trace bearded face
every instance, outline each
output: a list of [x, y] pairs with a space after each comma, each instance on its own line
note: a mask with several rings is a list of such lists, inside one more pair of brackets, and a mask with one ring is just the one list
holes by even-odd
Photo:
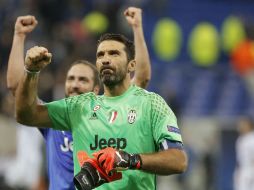
[[102, 66], [101, 70], [100, 71], [100, 78], [104, 85], [105, 84], [107, 86], [114, 86], [120, 83], [125, 79], [127, 72], [127, 65], [125, 65], [125, 67], [114, 68], [111, 66]]
[[128, 72], [128, 62], [126, 53], [124, 49], [125, 45], [121, 43], [116, 41], [111, 40], [107, 41], [102, 41], [98, 47], [97, 52], [96, 58], [97, 56], [96, 66], [97, 64], [97, 69], [99, 70], [100, 78], [104, 85], [111, 87], [123, 82], [123, 81], [126, 77]]

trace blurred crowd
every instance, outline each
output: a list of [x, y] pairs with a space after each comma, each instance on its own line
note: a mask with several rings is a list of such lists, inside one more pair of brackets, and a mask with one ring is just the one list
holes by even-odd
[[[128, 4], [120, 1], [102, 1], [98, 0], [94, 1], [84, 1], [74, 0], [70, 1], [64, 0], [2, 0], [0, 3], [0, 19], [1, 25], [0, 29], [1, 37], [0, 43], [1, 83], [0, 99], [1, 105], [5, 104], [8, 97], [8, 92], [6, 89], [6, 71], [7, 63], [12, 41], [15, 20], [18, 16], [28, 14], [35, 15], [39, 23], [37, 29], [28, 37], [25, 49], [28, 49], [35, 45], [46, 46], [53, 55], [52, 63], [47, 72], [42, 72], [40, 87], [40, 96], [43, 100], [48, 101], [64, 97], [63, 89], [62, 87], [65, 77], [64, 73], [71, 62], [77, 59], [85, 59], [94, 62], [97, 39], [101, 32], [116, 32], [123, 31], [128, 36], [130, 32], [128, 28], [125, 32], [126, 24], [127, 23], [121, 24], [123, 17], [122, 10], [128, 6]], [[93, 23], [84, 21], [87, 14], [91, 12], [91, 10], [102, 13], [108, 23], [108, 25], [101, 31], [98, 29], [91, 29]], [[140, 4], [139, 1], [133, 1], [133, 4]], [[1, 106], [1, 109], [6, 109], [6, 106]], [[0, 110], [5, 113], [9, 111], [6, 110]]]

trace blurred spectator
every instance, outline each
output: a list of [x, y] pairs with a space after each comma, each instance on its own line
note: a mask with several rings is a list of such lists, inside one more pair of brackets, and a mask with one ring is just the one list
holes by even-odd
[[254, 24], [246, 22], [245, 26], [246, 34], [246, 39], [238, 44], [234, 49], [231, 54], [231, 59], [232, 65], [236, 72], [240, 74], [243, 78], [245, 82], [247, 89], [252, 96], [253, 98], [254, 96]]
[[14, 103], [13, 98], [11, 93], [7, 93], [3, 100], [2, 106], [2, 113], [0, 116], [0, 125], [1, 127], [0, 144], [5, 146], [0, 146], [1, 157], [1, 164], [3, 164], [0, 168], [0, 176], [2, 176], [0, 183], [0, 189], [6, 190], [10, 189], [11, 190], [17, 189], [24, 190], [39, 190], [39, 188], [42, 166], [42, 158], [43, 160], [42, 151], [42, 138], [40, 134], [36, 129], [24, 127], [16, 123], [16, 122], [13, 116], [14, 110]]
[[43, 160], [42, 151], [42, 138], [38, 130], [33, 128], [29, 128], [19, 125], [17, 127], [17, 149], [16, 156], [13, 160], [8, 163], [8, 167], [6, 167], [5, 178], [6, 184], [14, 188], [21, 188], [29, 190], [38, 190], [38, 186], [40, 182], [41, 171], [42, 167], [42, 158]]
[[246, 75], [254, 69], [254, 46], [252, 40], [248, 39], [246, 39], [238, 44], [237, 46], [233, 51], [231, 57], [232, 65], [236, 72], [237, 72], [241, 75], [244, 76]]
[[205, 175], [205, 184], [204, 182], [205, 188], [207, 190], [213, 190], [215, 186], [215, 177], [216, 165], [215, 161], [216, 161], [215, 155], [213, 151], [207, 151], [203, 156], [204, 171]]
[[239, 121], [237, 125], [238, 133], [239, 131], [239, 136], [236, 142], [236, 151], [237, 165], [234, 176], [234, 182], [235, 190], [250, 190], [254, 189], [254, 123], [253, 118], [248, 117], [244, 117], [239, 120]]

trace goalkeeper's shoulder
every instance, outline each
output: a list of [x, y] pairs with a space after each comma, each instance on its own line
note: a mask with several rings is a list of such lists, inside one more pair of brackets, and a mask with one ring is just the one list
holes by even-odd
[[65, 99], [67, 103], [78, 103], [86, 101], [89, 101], [97, 98], [94, 92], [86, 92], [88, 93], [84, 93], [79, 95], [69, 97]]
[[73, 110], [78, 108], [79, 110], [79, 108], [84, 109], [82, 108], [87, 107], [87, 104], [88, 106], [90, 102], [96, 101], [97, 97], [93, 92], [87, 92], [89, 93], [80, 94], [82, 95], [73, 96], [66, 98], [65, 97], [65, 102], [69, 110]]
[[147, 90], [136, 86], [134, 87], [136, 88], [134, 93], [136, 96], [140, 96], [148, 100], [149, 101], [156, 101], [154, 100], [160, 101], [164, 103], [165, 101], [160, 95], [154, 92], [150, 91]]

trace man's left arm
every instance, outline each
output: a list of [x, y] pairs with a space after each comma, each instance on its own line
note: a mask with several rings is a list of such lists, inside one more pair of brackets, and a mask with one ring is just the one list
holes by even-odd
[[174, 148], [169, 148], [169, 149], [161, 151], [157, 153], [151, 154], [142, 154], [140, 155], [142, 162], [142, 170], [152, 173], [163, 175], [177, 174], [182, 173], [186, 170], [187, 166], [187, 157], [186, 153], [182, 150]]
[[145, 171], [155, 173], [161, 175], [166, 175], [182, 173], [186, 170], [188, 162], [187, 156], [185, 152], [180, 129], [179, 128], [177, 123], [177, 119], [174, 113], [170, 108], [162, 97], [157, 94], [152, 94], [150, 97], [151, 106], [149, 111], [151, 114], [151, 122], [153, 134], [154, 141], [156, 145], [160, 151], [155, 153], [147, 154], [140, 154], [142, 162], [142, 169]]
[[135, 74], [132, 80], [132, 83], [142, 88], [146, 88], [151, 78], [151, 68], [148, 50], [147, 47], [144, 36], [142, 22], [142, 10], [138, 8], [134, 7], [129, 7], [129, 8], [125, 10], [124, 14], [127, 21], [132, 28], [134, 37], [135, 50], [135, 54], [136, 66]]
[[112, 147], [108, 147], [97, 152], [92, 155], [97, 159], [97, 160], [100, 165], [105, 171], [109, 176], [113, 172], [118, 171], [116, 170], [136, 169], [160, 175], [165, 175], [178, 174], [182, 173], [186, 170], [187, 166], [187, 158], [186, 154], [182, 149], [174, 148], [170, 148], [156, 153], [144, 154], [131, 154], [126, 152], [122, 150], [118, 150]]

